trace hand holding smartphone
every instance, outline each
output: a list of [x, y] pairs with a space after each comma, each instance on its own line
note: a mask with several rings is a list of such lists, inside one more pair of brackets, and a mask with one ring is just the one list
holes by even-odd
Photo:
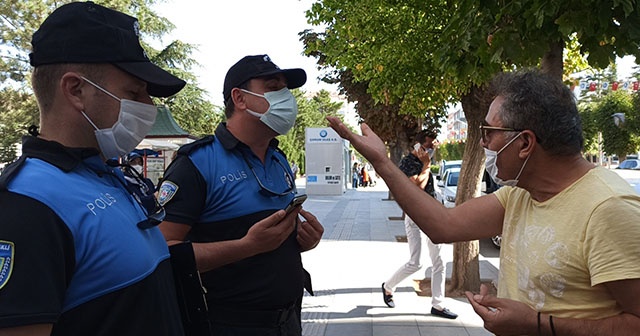
[[286, 213], [288, 214], [296, 207], [303, 204], [306, 199], [307, 199], [307, 195], [306, 194], [302, 194], [300, 195], [296, 195], [287, 206], [285, 209]]
[[[432, 159], [434, 154], [434, 149], [432, 148], [427, 148], [425, 149], [423, 148], [424, 151], [428, 153], [430, 159]], [[422, 147], [420, 143], [416, 143], [414, 146], [414, 150], [419, 151]]]

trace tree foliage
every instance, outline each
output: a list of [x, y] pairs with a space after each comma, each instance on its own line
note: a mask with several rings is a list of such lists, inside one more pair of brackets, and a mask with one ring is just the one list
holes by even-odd
[[[31, 91], [29, 82], [31, 69], [28, 59], [31, 37], [46, 17], [56, 8], [71, 1], [42, 0], [10, 0], [4, 2], [0, 10], [0, 75], [2, 94], [0, 102], [0, 128], [3, 132], [0, 160], [5, 163], [15, 157], [15, 146], [3, 144], [18, 143], [21, 135], [26, 134], [26, 129], [29, 125], [38, 123], [38, 109]], [[198, 87], [196, 77], [191, 71], [197, 64], [190, 56], [195, 47], [180, 41], [173, 41], [157, 50], [151, 44], [158, 44], [163, 36], [175, 28], [167, 19], [157, 15], [152, 9], [157, 0], [95, 0], [96, 3], [124, 12], [139, 19], [142, 36], [142, 44], [151, 61], [177, 76], [186, 80], [188, 84], [185, 89], [173, 97], [158, 99], [156, 103], [168, 105], [175, 118], [184, 129], [197, 135], [208, 133], [210, 120], [219, 120], [219, 109], [206, 100], [206, 92]]]
[[465, 149], [466, 141], [446, 141], [439, 145], [436, 154], [436, 160], [461, 160]]
[[315, 51], [320, 51], [323, 57], [322, 61], [324, 66], [330, 66], [338, 70], [349, 70], [354, 82], [368, 82], [368, 89], [375, 101], [385, 104], [399, 103], [401, 112], [421, 116], [427, 113], [437, 117], [443, 115], [443, 103], [451, 97], [447, 90], [442, 90], [445, 79], [432, 71], [434, 43], [434, 38], [442, 29], [443, 8], [437, 1], [424, 2], [421, 6], [410, 6], [404, 1], [394, 1], [374, 0], [368, 1], [346, 0], [326, 0], [321, 2], [316, 2], [307, 13], [309, 22], [316, 25], [328, 25], [326, 30], [306, 40], [307, 54], [311, 55]]
[[319, 58], [317, 63], [327, 69], [336, 69], [327, 73], [326, 81], [339, 84], [342, 91], [350, 101], [357, 102], [356, 109], [361, 119], [374, 129], [389, 144], [392, 160], [397, 161], [410, 148], [409, 142], [421, 128], [436, 129], [445, 114], [445, 103], [449, 93], [438, 90], [443, 86], [433, 84], [443, 80], [433, 75], [427, 63], [432, 59], [428, 39], [436, 33], [431, 23], [436, 21], [439, 11], [434, 7], [414, 8], [400, 3], [396, 5], [386, 1], [335, 1], [316, 2], [306, 14], [310, 23], [317, 25], [328, 25], [326, 31], [318, 33], [308, 30], [301, 33], [301, 39], [305, 44], [305, 54]]
[[[450, 27], [446, 32], [447, 38], [451, 37], [458, 43], [450, 43], [438, 51], [440, 55], [453, 57], [443, 63], [454, 64], [457, 58], [450, 55], [464, 53], [477, 60], [485, 66], [497, 63], [504, 63], [516, 66], [530, 66], [541, 65], [544, 70], [558, 77], [562, 75], [564, 67], [563, 57], [568, 55], [562, 51], [565, 47], [580, 52], [572, 55], [586, 58], [589, 65], [598, 68], [606, 68], [618, 56], [631, 55], [640, 56], [639, 46], [640, 38], [640, 14], [635, 1], [599, 1], [595, 0], [550, 2], [545, 0], [511, 1], [489, 1], [461, 0], [452, 5], [453, 12]], [[468, 70], [461, 73], [473, 76]]]
[[0, 162], [10, 162], [16, 159], [17, 140], [20, 138], [9, 135], [14, 135], [24, 134], [26, 129], [31, 125], [37, 123], [37, 107], [34, 99], [29, 99], [31, 94], [21, 90], [17, 90], [9, 88], [0, 89], [0, 102], [2, 102], [2, 111], [0, 111]]
[[596, 117], [594, 110], [597, 104], [593, 103], [583, 103], [578, 106], [582, 126], [584, 138], [584, 152], [590, 155], [596, 155], [599, 146], [598, 139], [599, 126]]
[[[639, 143], [638, 134], [637, 130], [631, 127], [637, 119], [638, 112], [633, 107], [632, 96], [626, 92], [616, 91], [605, 96], [603, 100], [596, 105], [593, 112], [594, 118], [602, 134], [603, 141], [602, 146], [603, 150], [609, 154], [616, 154], [620, 157], [624, 157], [630, 153], [637, 152]], [[615, 125], [613, 115], [615, 113], [624, 113], [627, 122], [618, 126]]]

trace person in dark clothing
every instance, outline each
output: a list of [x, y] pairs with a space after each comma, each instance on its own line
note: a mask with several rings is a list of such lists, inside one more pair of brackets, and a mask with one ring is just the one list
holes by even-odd
[[[293, 173], [284, 154], [278, 147], [277, 135], [288, 133], [297, 116], [297, 104], [289, 89], [300, 87], [307, 79], [303, 69], [279, 69], [267, 55], [246, 56], [229, 69], [224, 82], [227, 122], [219, 125], [213, 135], [181, 147], [177, 157], [167, 169], [159, 193], [159, 202], [166, 207], [167, 217], [160, 226], [169, 244], [191, 240], [198, 270], [202, 275], [214, 334], [235, 335], [268, 335], [299, 336], [301, 332], [300, 308], [304, 287], [310, 290], [310, 278], [302, 266], [300, 253], [318, 245], [324, 229], [314, 216], [298, 207], [287, 216], [283, 210], [297, 193]], [[305, 219], [300, 222], [298, 213]]]
[[0, 315], [0, 335], [184, 335], [173, 279], [169, 250], [157, 226], [162, 216], [161, 208], [148, 213], [125, 188], [126, 182], [116, 160], [108, 160], [128, 153], [150, 130], [157, 112], [150, 96], [167, 97], [180, 92], [185, 82], [151, 63], [140, 45], [138, 20], [130, 16], [89, 2], [75, 2], [58, 7], [33, 35], [30, 62], [33, 67], [32, 84], [40, 111], [40, 130], [33, 125], [23, 140], [21, 157], [7, 168], [0, 177]]

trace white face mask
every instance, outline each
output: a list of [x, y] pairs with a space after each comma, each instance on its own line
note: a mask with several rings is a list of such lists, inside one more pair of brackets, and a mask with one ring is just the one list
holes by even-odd
[[505, 186], [516, 186], [519, 181], [519, 178], [530, 156], [527, 157], [515, 179], [509, 180], [503, 180], [497, 176], [498, 174], [497, 160], [497, 156], [506, 148], [518, 138], [522, 133], [519, 133], [498, 151], [494, 151], [484, 147], [485, 155], [485, 168], [491, 177], [498, 185]]
[[81, 77], [86, 81], [106, 94], [120, 102], [120, 109], [118, 119], [112, 127], [107, 129], [99, 129], [83, 111], [80, 112], [94, 128], [97, 141], [101, 151], [106, 159], [119, 157], [132, 151], [143, 139], [151, 129], [155, 121], [157, 113], [157, 106], [119, 98], [86, 78]]
[[143, 167], [140, 165], [132, 165], [131, 167], [140, 174], [142, 174], [143, 170]]
[[263, 114], [252, 111], [247, 108], [247, 112], [252, 115], [259, 118], [265, 124], [279, 134], [284, 135], [294, 126], [298, 111], [297, 103], [294, 96], [287, 88], [283, 88], [282, 90], [267, 92], [263, 95], [258, 94], [241, 88], [241, 90], [252, 95], [266, 99], [269, 104], [269, 109]]

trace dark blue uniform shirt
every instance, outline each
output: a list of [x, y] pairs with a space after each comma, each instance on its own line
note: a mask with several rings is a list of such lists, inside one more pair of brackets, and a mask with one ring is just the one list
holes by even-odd
[[[216, 130], [215, 137], [210, 136], [182, 147], [177, 157], [168, 168], [159, 191], [159, 202], [165, 206], [167, 213], [166, 220], [192, 226], [187, 238], [193, 242], [216, 242], [243, 238], [253, 224], [279, 210], [284, 209], [295, 195], [295, 182], [286, 158], [277, 148], [277, 140], [273, 141], [267, 151], [264, 163], [226, 129], [226, 124], [222, 123]], [[291, 306], [303, 295], [303, 271], [295, 230], [280, 247], [273, 251], [261, 254], [210, 271], [202, 274], [203, 283], [207, 290], [207, 299], [210, 306], [219, 306], [250, 310], [271, 310]]]
[[123, 176], [120, 170], [107, 166], [94, 149], [70, 149], [57, 143], [32, 137], [24, 137], [22, 158], [8, 167], [0, 177], [0, 243], [7, 251], [1, 265], [9, 270], [0, 280], [0, 327], [47, 323], [54, 323], [53, 335], [182, 335], [182, 329], [170, 265], [168, 248], [158, 228], [142, 230], [135, 224], [146, 219], [141, 207], [125, 189]]

